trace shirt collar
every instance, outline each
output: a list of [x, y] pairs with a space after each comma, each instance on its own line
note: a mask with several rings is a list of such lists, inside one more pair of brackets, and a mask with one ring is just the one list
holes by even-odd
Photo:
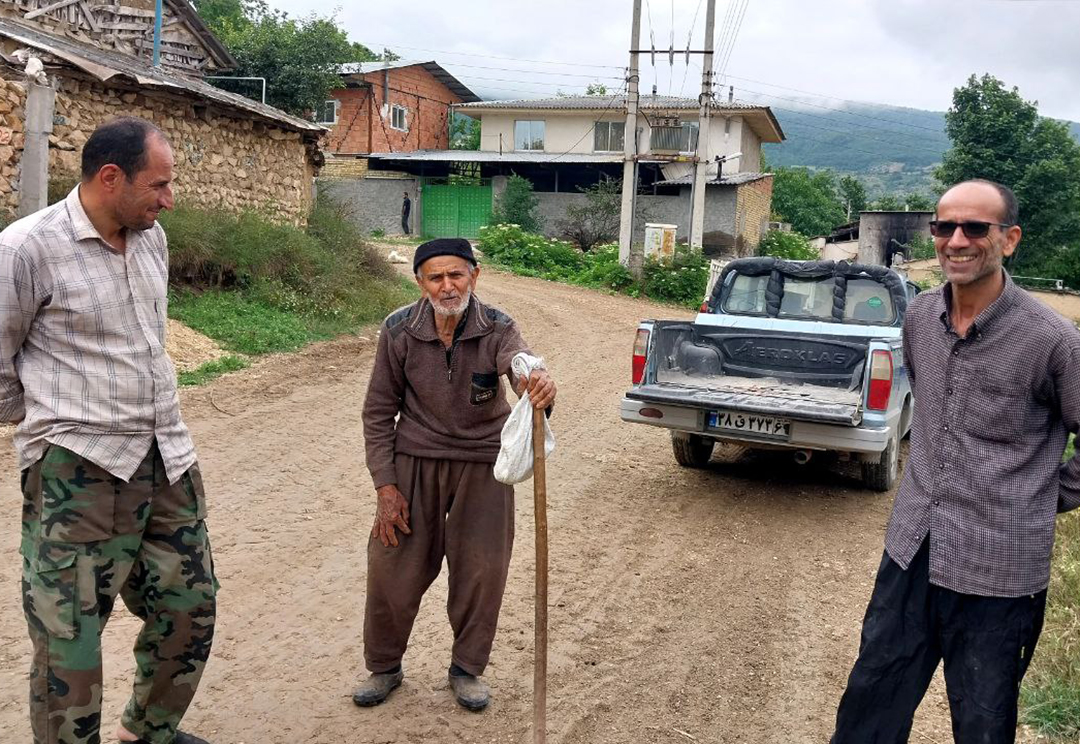
[[105, 242], [100, 234], [89, 218], [81, 202], [79, 193], [81, 185], [76, 185], [68, 195], [65, 200], [69, 216], [72, 223], [75, 236], [77, 240], [97, 239]]
[[[982, 333], [1008, 310], [1015, 303], [1018, 293], [1022, 291], [1014, 282], [1008, 272], [1003, 269], [1004, 285], [1002, 291], [995, 301], [978, 315], [973, 322], [969, 332]], [[942, 310], [940, 318], [947, 331], [953, 331], [950, 316], [952, 297], [952, 283], [946, 283], [941, 292]]]

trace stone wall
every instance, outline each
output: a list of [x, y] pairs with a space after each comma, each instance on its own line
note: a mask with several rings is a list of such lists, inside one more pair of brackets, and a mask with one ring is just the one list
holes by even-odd
[[401, 218], [403, 192], [408, 191], [412, 203], [410, 221], [410, 226], [413, 234], [420, 234], [422, 222], [422, 201], [419, 195], [418, 180], [414, 178], [392, 178], [368, 177], [356, 179], [344, 178], [339, 179], [321, 178], [317, 181], [319, 192], [344, 204], [347, 209], [348, 218], [366, 234], [379, 229], [386, 235], [402, 235]]
[[[50, 140], [49, 174], [50, 184], [74, 184], [80, 176], [81, 148], [96, 126], [118, 115], [136, 115], [154, 122], [169, 139], [175, 155], [175, 193], [178, 204], [238, 211], [253, 208], [279, 221], [297, 224], [305, 220], [312, 206], [315, 168], [302, 134], [226, 111], [201, 99], [118, 85], [107, 85], [86, 77], [59, 76], [53, 130]], [[15, 100], [22, 85], [4, 80], [0, 98], [6, 96], [14, 110], [3, 114], [9, 128], [22, 132], [22, 105]], [[8, 183], [0, 182], [0, 206], [8, 210], [17, 203], [18, 177], [3, 176]], [[21, 157], [21, 140], [12, 153], [0, 148], [0, 175]]]
[[24, 145], [24, 125], [26, 90], [23, 84], [0, 78], [0, 216], [5, 222], [14, 218], [18, 208], [19, 165], [21, 153]]

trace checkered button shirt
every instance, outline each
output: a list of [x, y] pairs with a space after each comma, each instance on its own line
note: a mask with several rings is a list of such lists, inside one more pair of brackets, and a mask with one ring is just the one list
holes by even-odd
[[180, 415], [175, 370], [165, 350], [168, 262], [165, 234], [159, 225], [144, 231], [128, 231], [125, 254], [112, 251], [88, 218], [76, 187], [63, 201], [12, 224], [0, 234], [0, 421], [20, 421], [14, 439], [22, 469], [40, 459], [49, 443], [72, 450], [123, 480], [128, 481], [156, 439], [170, 482], [175, 482], [196, 461], [193, 443]]
[[957, 592], [986, 596], [1015, 597], [1039, 592], [1048, 586], [1056, 513], [1080, 507], [1080, 456], [1061, 464], [1068, 433], [1080, 427], [1080, 331], [1012, 282], [1006, 273], [1004, 291], [996, 301], [976, 318], [964, 339], [957, 336], [949, 320], [949, 286], [921, 294], [912, 302], [904, 321], [904, 353], [915, 401], [909, 458], [887, 530], [886, 549], [893, 560], [906, 569], [925, 538], [929, 543], [931, 583]]

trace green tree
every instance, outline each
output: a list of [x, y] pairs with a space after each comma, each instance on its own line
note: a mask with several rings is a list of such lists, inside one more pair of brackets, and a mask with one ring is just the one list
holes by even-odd
[[490, 220], [490, 225], [505, 224], [516, 225], [525, 231], [534, 233], [539, 232], [540, 226], [536, 213], [538, 200], [533, 190], [533, 183], [525, 178], [515, 174], [509, 177], [504, 191], [496, 201]]
[[904, 198], [904, 205], [907, 210], [914, 211], [931, 211], [935, 209], [936, 205], [936, 200], [929, 196], [918, 192], [913, 192], [908, 194]]
[[599, 96], [608, 95], [609, 93], [608, 87], [604, 84], [599, 82], [592, 82], [586, 88], [585, 95], [592, 96]]
[[619, 233], [621, 209], [621, 180], [609, 179], [580, 189], [585, 195], [585, 203], [569, 205], [566, 210], [566, 218], [560, 221], [558, 226], [563, 237], [574, 243], [583, 251], [590, 251], [594, 246], [617, 239]]
[[845, 221], [846, 212], [836, 189], [833, 173], [829, 171], [814, 172], [804, 168], [781, 167], [775, 170], [772, 203], [773, 212], [782, 221], [791, 223], [794, 230], [805, 235], [820, 235], [828, 233], [835, 227]]
[[865, 188], [859, 180], [848, 174], [839, 179], [839, 195], [849, 221], [856, 218], [858, 213], [866, 209], [867, 203], [867, 196]]
[[904, 211], [904, 202], [899, 196], [891, 194], [885, 194], [878, 198], [870, 205], [870, 209], [877, 211]]
[[461, 114], [455, 113], [451, 125], [451, 132], [450, 143], [451, 149], [466, 150], [480, 150], [481, 123], [477, 120]]
[[267, 103], [297, 115], [310, 116], [321, 107], [332, 89], [342, 86], [338, 70], [342, 63], [372, 61], [379, 58], [364, 45], [351, 41], [333, 16], [321, 17], [313, 14], [297, 19], [291, 18], [284, 12], [273, 10], [262, 0], [196, 0], [196, 9], [237, 60], [236, 76], [264, 77], [267, 81]]
[[1066, 124], [1039, 117], [1036, 103], [1024, 100], [1017, 88], [1007, 89], [1001, 81], [990, 75], [972, 75], [964, 86], [954, 91], [952, 108], [946, 113], [946, 130], [953, 143], [935, 174], [944, 187], [970, 178], [985, 178], [1003, 183], [1015, 191], [1020, 206], [1020, 222], [1024, 232], [1022, 243], [1013, 260], [1013, 267], [1018, 273], [1057, 272], [1073, 286], [1080, 286], [1080, 261], [1068, 259], [1080, 251], [1080, 145], [1070, 134]]

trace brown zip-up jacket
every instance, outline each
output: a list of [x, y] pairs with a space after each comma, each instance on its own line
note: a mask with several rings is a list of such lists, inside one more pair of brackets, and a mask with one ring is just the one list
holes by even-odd
[[398, 452], [418, 457], [495, 463], [500, 447], [500, 432], [511, 410], [500, 381], [503, 376], [512, 382], [510, 364], [516, 353], [529, 351], [513, 320], [502, 312], [479, 301], [474, 295], [469, 305], [463, 327], [455, 339], [449, 353], [436, 334], [433, 308], [426, 298], [394, 312], [384, 321], [362, 415], [368, 468], [376, 488], [396, 482], [394, 455]]

